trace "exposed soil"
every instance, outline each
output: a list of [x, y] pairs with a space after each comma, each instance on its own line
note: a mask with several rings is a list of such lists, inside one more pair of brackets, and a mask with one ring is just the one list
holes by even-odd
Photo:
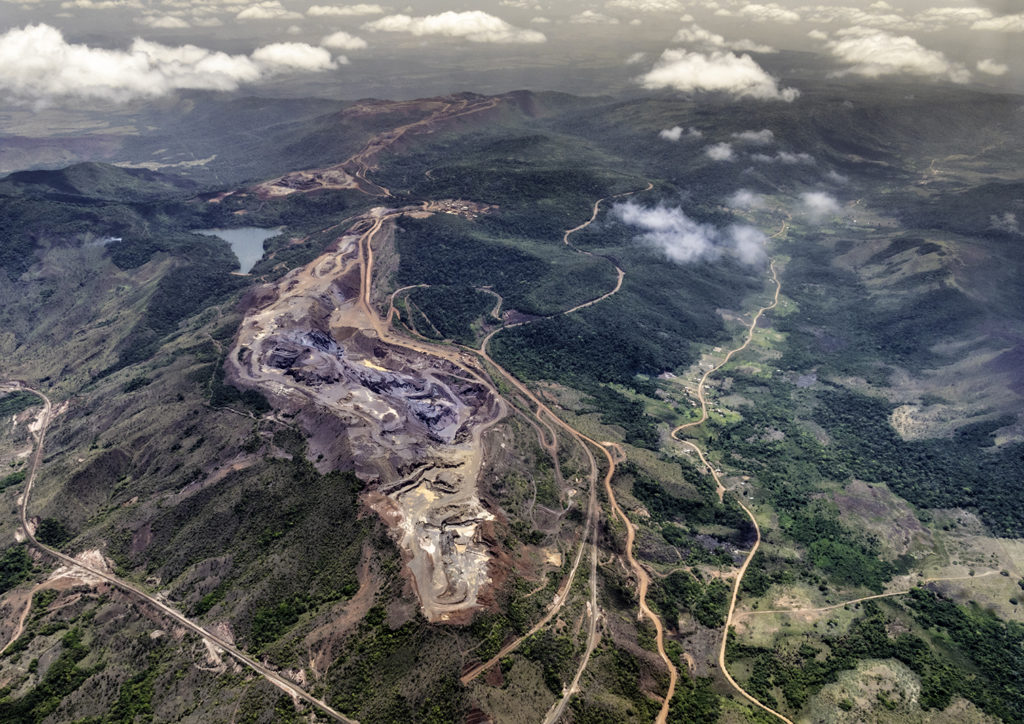
[[[371, 242], [395, 218], [407, 212], [430, 213], [421, 206], [393, 210], [374, 209], [355, 221], [324, 255], [253, 295], [235, 348], [228, 357], [229, 374], [240, 384], [261, 389], [281, 411], [291, 415], [312, 435], [311, 448], [323, 467], [352, 468], [375, 494], [365, 500], [388, 523], [404, 554], [425, 616], [432, 621], [454, 621], [458, 612], [476, 608], [481, 590], [491, 582], [489, 567], [492, 560], [480, 526], [495, 517], [481, 503], [476, 490], [483, 458], [481, 435], [505, 415], [505, 405], [470, 360], [455, 352], [391, 337], [372, 305], [373, 253]], [[461, 213], [474, 206], [468, 203], [444, 202], [436, 207], [439, 212]]]

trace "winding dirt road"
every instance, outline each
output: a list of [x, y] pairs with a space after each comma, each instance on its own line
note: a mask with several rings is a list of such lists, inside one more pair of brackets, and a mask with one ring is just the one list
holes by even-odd
[[[622, 448], [614, 443], [598, 442], [575, 429], [556, 415], [521, 382], [489, 356], [487, 348], [493, 336], [502, 330], [531, 323], [539, 320], [530, 321], [502, 326], [488, 334], [482, 341], [478, 354], [535, 405], [535, 414], [539, 420], [542, 413], [588, 450], [588, 444], [600, 450], [606, 459], [607, 469], [603, 483], [613, 514], [621, 519], [626, 529], [625, 553], [630, 567], [638, 581], [639, 618], [647, 617], [655, 627], [657, 651], [669, 673], [669, 685], [660, 711], [656, 719], [657, 724], [666, 722], [678, 679], [678, 671], [668, 655], [664, 643], [664, 627], [659, 617], [647, 606], [646, 598], [650, 583], [649, 574], [633, 555], [636, 532], [635, 527], [617, 502], [612, 484], [618, 456], [622, 456]], [[591, 600], [595, 605], [592, 611], [586, 651], [572, 683], [544, 721], [549, 722], [558, 721], [576, 689], [596, 643], [596, 576], [592, 575]], [[594, 257], [591, 252], [576, 248], [570, 241], [571, 235], [586, 228], [596, 220], [601, 204], [611, 199], [632, 195], [639, 191], [629, 191], [595, 201], [590, 219], [566, 231], [563, 236], [563, 243], [579, 253]], [[617, 282], [612, 290], [596, 298], [553, 316], [569, 314], [597, 303], [617, 293], [621, 288], [625, 273], [619, 266], [609, 259], [617, 271]], [[473, 670], [467, 675], [470, 679], [500, 660], [500, 655], [493, 660]], [[525, 636], [508, 645], [513, 648], [519, 647]], [[591, 570], [596, 574], [596, 551]], [[642, 191], [653, 189], [653, 184], [649, 183]], [[547, 620], [557, 611], [550, 611]]]
[[357, 188], [367, 195], [383, 197], [392, 197], [392, 193], [388, 188], [374, 182], [367, 178], [367, 173], [374, 168], [376, 156], [391, 147], [408, 134], [414, 133], [420, 128], [429, 128], [433, 124], [492, 109], [502, 101], [502, 96], [482, 99], [461, 98], [443, 103], [441, 108], [418, 120], [377, 135], [362, 149], [339, 166], [357, 180]]
[[39, 550], [66, 565], [83, 571], [152, 606], [179, 625], [191, 631], [224, 651], [245, 666], [251, 669], [289, 696], [302, 700], [334, 719], [349, 724], [359, 724], [356, 720], [350, 719], [321, 700], [309, 694], [297, 685], [243, 652], [228, 641], [192, 621], [176, 610], [132, 584], [116, 576], [86, 564], [40, 542], [35, 536], [28, 520], [28, 510], [32, 487], [35, 481], [42, 458], [45, 436], [52, 417], [52, 407], [50, 399], [40, 391], [16, 382], [7, 383], [38, 396], [44, 405], [40, 428], [36, 435], [36, 447], [28, 472], [19, 510], [20, 521], [27, 540]]
[[17, 626], [6, 644], [0, 650], [0, 656], [22, 635], [26, 621], [31, 611], [35, 594], [46, 587], [46, 583], [44, 582], [33, 587], [30, 592], [24, 608], [19, 618]]

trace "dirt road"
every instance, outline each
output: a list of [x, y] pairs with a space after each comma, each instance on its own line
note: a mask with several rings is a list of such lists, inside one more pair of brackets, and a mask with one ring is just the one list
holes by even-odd
[[[526, 633], [505, 645], [490, 659], [474, 667], [462, 675], [461, 682], [465, 686], [482, 673], [497, 664], [500, 660], [520, 647], [524, 641], [545, 627], [561, 609], [568, 598], [579, 566], [586, 548], [586, 535], [584, 535], [569, 572], [558, 589], [546, 613]], [[596, 478], [597, 464], [588, 447], [584, 446], [584, 450], [591, 468], [589, 488], [590, 492], [587, 515], [583, 529], [593, 534], [596, 529], [598, 510], [596, 495]], [[592, 612], [591, 631], [596, 620], [596, 608]], [[509, 377], [510, 381], [519, 382], [514, 378]], [[588, 649], [592, 644], [588, 639]]]
[[[774, 260], [769, 265], [772, 280], [776, 287], [771, 303], [758, 309], [747, 329], [746, 336], [742, 344], [728, 352], [722, 361], [705, 372], [698, 384], [697, 395], [701, 405], [701, 416], [698, 420], [678, 426], [671, 433], [672, 437], [694, 450], [698, 455], [703, 465], [709, 470], [715, 481], [717, 494], [720, 501], [724, 499], [725, 488], [722, 483], [720, 475], [705, 455], [704, 451], [692, 441], [683, 440], [678, 437], [680, 432], [700, 426], [708, 419], [706, 395], [704, 391], [709, 378], [731, 360], [734, 356], [748, 347], [752, 340], [757, 324], [764, 313], [776, 307], [779, 301], [781, 287]], [[788, 718], [760, 702], [737, 683], [728, 671], [725, 658], [729, 629], [733, 620], [738, 592], [747, 569], [762, 541], [760, 529], [756, 519], [751, 510], [737, 497], [737, 502], [750, 519], [756, 534], [755, 541], [738, 571], [733, 584], [730, 600], [718, 655], [719, 666], [724, 676], [733, 688], [746, 700], [783, 721], [792, 724]], [[785, 221], [776, 236], [784, 232], [787, 226]]]
[[[735, 614], [733, 618], [736, 619], [769, 614], [796, 614], [819, 613], [837, 609], [867, 601], [906, 595], [912, 592], [912, 588], [898, 591], [876, 594], [849, 600], [839, 603], [817, 608], [793, 609], [769, 609], [745, 611]], [[929, 583], [957, 581], [967, 581], [994, 575], [1000, 572], [995, 570], [991, 570], [975, 575], [924, 578], [919, 581], [919, 585], [925, 585]]]
[[359, 723], [345, 716], [323, 701], [312, 696], [295, 684], [246, 654], [229, 642], [192, 621], [176, 610], [132, 584], [114, 575], [85, 564], [37, 540], [28, 522], [28, 511], [32, 490], [42, 458], [46, 433], [51, 420], [52, 408], [51, 402], [44, 392], [19, 384], [18, 388], [37, 395], [44, 404], [41, 427], [36, 434], [36, 449], [29, 468], [19, 511], [22, 528], [29, 542], [39, 550], [68, 566], [82, 570], [147, 603], [175, 622], [218, 647], [244, 665], [254, 671], [283, 692], [296, 699], [301, 699], [335, 720], [352, 724]]
[[374, 166], [377, 155], [393, 146], [405, 136], [423, 128], [429, 129], [431, 125], [441, 122], [492, 109], [503, 100], [499, 96], [485, 99], [471, 99], [463, 98], [444, 102], [441, 108], [422, 119], [400, 126], [376, 136], [361, 150], [342, 163], [340, 167], [356, 179], [359, 190], [369, 195], [391, 198], [392, 194], [389, 189], [368, 179], [367, 174]]
[[23, 610], [19, 618], [17, 626], [7, 642], [0, 651], [0, 656], [21, 636], [24, 631], [25, 623], [32, 609], [32, 605], [35, 594], [46, 587], [46, 581], [33, 587], [29, 593], [28, 597]]
[[590, 576], [590, 599], [588, 603], [588, 633], [586, 646], [575, 675], [569, 686], [565, 689], [561, 698], [548, 713], [544, 720], [544, 724], [554, 724], [560, 720], [573, 695], [578, 692], [580, 681], [596, 646], [598, 638], [598, 623], [600, 619], [600, 615], [597, 603], [597, 564], [598, 560], [597, 539], [597, 530], [595, 525], [591, 531]]
[[[531, 323], [524, 322], [514, 325], [507, 325], [491, 332], [484, 339], [477, 353], [534, 404], [538, 419], [543, 414], [586, 448], [587, 443], [600, 450], [606, 458], [607, 468], [603, 483], [613, 514], [621, 519], [626, 529], [625, 551], [629, 565], [638, 581], [639, 616], [648, 618], [655, 627], [657, 650], [669, 673], [669, 686], [656, 722], [662, 724], [666, 721], [678, 679], [678, 671], [668, 655], [664, 645], [664, 628], [659, 617], [647, 606], [646, 597], [650, 582], [649, 575], [632, 554], [637, 531], [617, 502], [612, 484], [618, 456], [622, 456], [622, 448], [614, 443], [599, 443], [575, 429], [556, 415], [518, 380], [491, 358], [486, 349], [490, 341], [500, 330]], [[596, 641], [596, 610], [593, 610], [586, 652], [572, 684], [545, 721], [556, 721], [562, 714], [582, 675]], [[601, 204], [609, 199], [632, 195], [634, 190], [596, 201], [591, 216], [587, 221], [565, 232], [562, 242], [580, 253], [594, 255], [574, 247], [570, 241], [571, 235], [586, 228], [596, 220]], [[569, 314], [608, 298], [620, 290], [625, 272], [613, 262], [619, 276], [615, 288], [599, 297], [560, 313]], [[477, 676], [485, 667], [469, 672]], [[523, 639], [512, 642], [517, 647]], [[649, 184], [644, 190], [652, 189], [654, 184]], [[596, 574], [596, 557], [592, 567]], [[597, 601], [592, 590], [592, 600]]]

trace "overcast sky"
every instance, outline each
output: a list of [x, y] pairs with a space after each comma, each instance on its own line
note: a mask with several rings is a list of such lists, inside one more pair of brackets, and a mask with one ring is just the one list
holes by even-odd
[[601, 2], [538, 0], [495, 0], [473, 3], [436, 0], [411, 4], [306, 2], [279, 0], [242, 3], [231, 0], [0, 0], [0, 92], [9, 103], [55, 106], [86, 102], [122, 102], [163, 96], [181, 89], [279, 89], [283, 83], [330, 90], [330, 96], [354, 98], [370, 94], [401, 97], [456, 90], [495, 91], [517, 87], [552, 88], [592, 93], [627, 88], [725, 94], [787, 104], [800, 96], [799, 80], [785, 77], [797, 50], [819, 54], [807, 67], [832, 76], [984, 85], [1015, 90], [1024, 90], [1024, 2], [1017, 0], [950, 0], [940, 5], [922, 0], [841, 0], [753, 2], [742, 0], [605, 0]]

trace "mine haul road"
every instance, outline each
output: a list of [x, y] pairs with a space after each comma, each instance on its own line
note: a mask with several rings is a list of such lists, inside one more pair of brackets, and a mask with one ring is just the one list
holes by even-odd
[[[587, 644], [572, 683], [545, 718], [546, 723], [560, 720], [583, 675], [597, 641], [600, 613], [597, 606], [597, 526], [599, 514], [596, 485], [599, 467], [591, 449], [596, 448], [605, 456], [606, 469], [602, 484], [614, 515], [622, 521], [626, 529], [625, 554], [638, 583], [639, 616], [648, 618], [655, 628], [658, 653], [670, 675], [669, 686], [656, 722], [665, 723], [679, 675], [664, 647], [664, 628], [658, 616], [647, 606], [646, 599], [651, 577], [633, 554], [637, 529], [618, 504], [612, 484], [621, 447], [611, 442], [597, 442], [566, 423], [515, 377], [492, 359], [486, 349], [494, 334], [530, 321], [500, 326], [485, 337], [478, 350], [472, 350], [517, 389], [534, 406], [533, 415], [540, 427], [551, 433], [552, 442], [543, 446], [557, 457], [558, 442], [554, 427], [560, 428], [584, 450], [590, 466], [588, 510], [583, 533], [572, 566], [544, 616], [526, 634], [504, 646], [498, 654], [461, 676], [465, 685], [518, 647], [530, 636], [542, 628], [563, 608], [590, 538], [591, 571]], [[48, 397], [36, 389], [11, 383], [40, 397], [44, 405], [43, 418], [20, 509], [21, 523], [27, 538], [35, 547], [70, 567], [80, 569], [157, 608], [160, 612], [221, 649], [289, 695], [302, 700], [338, 721], [355, 722], [298, 686], [132, 583], [83, 563], [37, 541], [27, 521], [31, 490], [41, 461], [44, 439], [53, 408]], [[418, 352], [446, 359], [498, 394], [484, 370], [471, 363], [467, 355], [448, 347], [411, 339], [391, 332], [395, 295], [412, 287], [396, 290], [390, 297], [386, 318], [378, 314], [372, 305], [373, 240], [386, 223], [421, 206], [391, 210], [378, 209], [358, 241], [361, 271], [359, 303], [380, 339]], [[731, 351], [720, 365], [704, 374], [698, 389], [702, 407], [702, 419], [674, 429], [673, 436], [708, 419], [703, 390], [708, 377], [749, 344], [760, 315], [777, 305], [780, 288], [773, 264], [772, 271], [777, 287], [773, 304], [758, 311], [741, 346]], [[360, 181], [376, 186], [380, 195], [390, 196], [390, 192], [365, 178], [372, 156], [383, 149], [368, 147], [350, 160]], [[596, 200], [590, 219], [564, 233], [562, 242], [578, 253], [596, 256], [571, 244], [570, 236], [590, 226], [597, 218], [602, 202], [636, 193], [632, 191]], [[552, 316], [570, 314], [604, 301], [620, 291], [626, 272], [609, 258], [616, 271], [616, 282], [611, 291]], [[761, 539], [754, 515], [742, 504], [759, 536], [738, 574], [727, 619], [726, 630], [731, 622], [740, 581]], [[748, 700], [788, 723], [787, 719], [760, 703], [737, 685], [724, 667], [724, 635], [720, 655], [721, 669], [734, 688]], [[690, 441], [680, 441], [694, 448], [707, 465], [703, 452]], [[725, 490], [715, 473], [720, 500]], [[429, 120], [451, 113], [449, 107]], [[400, 129], [403, 134], [418, 124]]]
[[[473, 358], [470, 353], [475, 352], [488, 361], [536, 406], [534, 416], [540, 426], [551, 433], [551, 442], [544, 441], [543, 446], [557, 460], [558, 440], [551, 422], [545, 420], [544, 415], [574, 436], [575, 431], [559, 419], [516, 379], [497, 365], [483, 352], [430, 343], [394, 333], [390, 325], [394, 315], [394, 298], [397, 293], [411, 287], [396, 290], [388, 299], [388, 310], [382, 318], [372, 303], [372, 286], [374, 261], [373, 242], [375, 236], [384, 228], [384, 224], [410, 211], [419, 211], [421, 207], [409, 207], [404, 209], [381, 212], [359, 240], [359, 257], [361, 266], [359, 304], [379, 338], [386, 342], [418, 352], [442, 358], [461, 368], [492, 391], [498, 398], [502, 397], [482, 368], [470, 363]], [[583, 444], [590, 468], [588, 510], [580, 545], [575, 555], [571, 569], [556, 592], [547, 611], [526, 634], [507, 644], [491, 659], [475, 666], [461, 676], [461, 681], [465, 685], [519, 647], [527, 638], [543, 628], [561, 609], [568, 597], [576, 574], [585, 552], [587, 538], [596, 541], [597, 520], [599, 513], [596, 492], [598, 466], [591, 451]], [[592, 584], [591, 622], [588, 631], [588, 653], [594, 649], [596, 638], [596, 576]], [[507, 409], [517, 409], [510, 402], [506, 402]]]
[[[612, 483], [617, 461], [608, 448], [622, 450], [613, 443], [596, 441], [577, 430], [559, 417], [520, 381], [491, 358], [487, 350], [490, 341], [499, 331], [540, 321], [538, 319], [503, 326], [494, 330], [484, 338], [477, 353], [535, 406], [535, 415], [540, 422], [542, 413], [575, 440], [585, 449], [592, 464], [593, 477], [596, 477], [597, 467], [587, 445], [597, 448], [605, 456], [607, 468], [603, 483], [613, 514], [621, 519], [626, 529], [625, 553], [630, 567], [637, 579], [638, 585], [639, 618], [647, 617], [655, 627], [657, 651], [669, 674], [669, 684], [662, 706], [656, 719], [657, 724], [665, 724], [678, 679], [678, 672], [668, 655], [664, 643], [664, 628], [660, 619], [647, 605], [646, 600], [650, 579], [646, 569], [634, 558], [633, 549], [636, 537], [636, 529], [622, 508], [618, 505]], [[548, 714], [544, 722], [556, 722], [561, 716], [576, 689], [596, 644], [597, 626], [596, 593], [594, 589], [596, 576], [592, 575], [591, 588], [592, 609], [586, 649], [572, 684], [565, 691], [562, 698]], [[597, 219], [601, 204], [611, 199], [632, 195], [639, 191], [629, 191], [595, 201], [590, 219], [563, 233], [563, 243], [579, 253], [595, 257], [591, 252], [577, 248], [570, 241], [571, 235], [588, 227]], [[609, 298], [620, 291], [626, 273], [609, 258], [616, 271], [617, 279], [614, 288], [594, 299], [580, 304], [553, 316], [570, 314]], [[507, 645], [497, 656], [473, 669], [462, 677], [464, 684], [494, 664], [536, 631], [532, 629], [527, 634]], [[538, 624], [545, 625], [566, 601], [556, 596], [556, 605]], [[568, 590], [579, 562], [579, 554], [564, 586]], [[588, 509], [588, 527], [597, 523], [596, 514], [592, 522]], [[592, 562], [592, 572], [596, 575], [596, 558]], [[595, 504], [592, 484], [591, 489], [591, 506]], [[649, 183], [642, 191], [653, 189], [653, 184]], [[593, 546], [596, 556], [596, 531]]]
[[[597, 604], [597, 526], [599, 515], [596, 485], [599, 469], [591, 448], [599, 450], [605, 457], [606, 469], [602, 483], [614, 515], [622, 521], [626, 530], [625, 550], [628, 563], [638, 582], [639, 616], [648, 618], [655, 628], [658, 653], [670, 674], [669, 686], [656, 722], [665, 723], [679, 675], [664, 647], [664, 628], [659, 618], [645, 603], [651, 578], [633, 554], [637, 530], [617, 501], [612, 485], [617, 459], [623, 457], [621, 447], [611, 442], [599, 442], [578, 431], [559, 417], [520, 381], [491, 358], [486, 348], [496, 332], [531, 322], [521, 322], [500, 327], [486, 336], [478, 350], [472, 350], [510, 383], [534, 406], [533, 415], [539, 425], [551, 434], [551, 442], [543, 445], [552, 455], [557, 455], [558, 442], [554, 427], [560, 428], [584, 450], [590, 466], [588, 508], [583, 534], [571, 568], [544, 616], [523, 636], [507, 644], [491, 659], [474, 667], [461, 677], [466, 685], [549, 623], [565, 604], [589, 540], [591, 560], [587, 644], [573, 680], [545, 718], [546, 722], [558, 722], [575, 692], [597, 643], [600, 614]], [[44, 404], [43, 420], [20, 509], [22, 525], [29, 541], [40, 550], [69, 566], [82, 570], [157, 608], [161, 613], [215, 645], [292, 697], [303, 700], [338, 721], [355, 722], [293, 683], [135, 585], [105, 571], [94, 568], [43, 544], [34, 537], [28, 524], [28, 510], [32, 486], [40, 463], [46, 430], [50, 422], [52, 408], [48, 397], [38, 390], [20, 386], [40, 397]], [[379, 209], [358, 239], [361, 271], [359, 303], [378, 336], [384, 341], [448, 360], [497, 393], [496, 389], [482, 369], [470, 364], [467, 355], [448, 347], [392, 334], [393, 301], [399, 289], [389, 297], [389, 308], [385, 319], [378, 315], [372, 304], [373, 240], [386, 223], [421, 206], [393, 210]], [[626, 273], [610, 259], [616, 271], [616, 284], [610, 291], [558, 314], [570, 314], [603, 301], [620, 291]], [[563, 242], [579, 253], [595, 256], [570, 244], [571, 235], [586, 228], [596, 219], [603, 201], [637, 192], [628, 192], [596, 201], [590, 219], [564, 233]], [[704, 397], [703, 420], [682, 427], [694, 426], [707, 418]], [[740, 693], [746, 694], [731, 678], [723, 671]], [[728, 357], [746, 347], [750, 339]], [[710, 372], [702, 380], [701, 389], [709, 376]]]

